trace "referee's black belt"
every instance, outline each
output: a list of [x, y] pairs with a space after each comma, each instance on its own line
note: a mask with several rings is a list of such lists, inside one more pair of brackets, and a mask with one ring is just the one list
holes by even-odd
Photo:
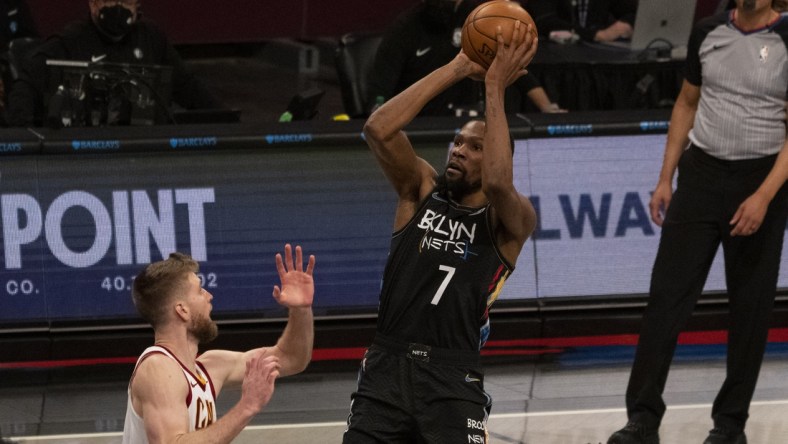
[[730, 160], [718, 158], [707, 153], [705, 149], [691, 142], [687, 153], [709, 165], [719, 168], [723, 168], [728, 171], [751, 171], [755, 169], [767, 168], [771, 168], [775, 162], [779, 153], [760, 157], [736, 160]]
[[477, 366], [479, 362], [480, 351], [470, 350], [458, 350], [436, 347], [423, 344], [402, 342], [385, 336], [378, 333], [375, 336], [372, 346], [393, 354], [403, 355], [410, 359], [426, 362], [455, 365]]

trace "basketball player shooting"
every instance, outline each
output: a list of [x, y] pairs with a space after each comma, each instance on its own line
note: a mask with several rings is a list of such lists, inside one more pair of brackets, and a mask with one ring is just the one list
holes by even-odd
[[[361, 364], [357, 389], [354, 393], [343, 443], [393, 442], [404, 443], [435, 442], [487, 443], [487, 419], [492, 400], [485, 392], [478, 354], [489, 333], [488, 311], [513, 268], [523, 245], [536, 226], [536, 216], [530, 201], [513, 187], [512, 143], [504, 110], [504, 89], [522, 75], [536, 52], [536, 39], [529, 26], [516, 21], [507, 46], [500, 26], [496, 31], [497, 53], [487, 71], [461, 51], [456, 57], [381, 106], [370, 117], [364, 128], [366, 140], [398, 196], [389, 255], [383, 278], [376, 335]], [[418, 156], [403, 129], [429, 100], [465, 77], [484, 80], [486, 91], [485, 119], [467, 122], [456, 136], [444, 171], [440, 176], [430, 164]]]

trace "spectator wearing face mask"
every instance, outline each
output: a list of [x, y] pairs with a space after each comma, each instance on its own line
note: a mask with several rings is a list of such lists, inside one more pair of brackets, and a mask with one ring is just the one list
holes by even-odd
[[61, 33], [52, 37], [33, 51], [21, 70], [19, 78], [15, 82], [8, 101], [8, 119], [11, 126], [40, 126], [43, 122], [49, 100], [62, 82], [56, 71], [47, 66], [46, 60], [60, 60], [158, 65], [172, 66], [172, 101], [186, 109], [221, 108], [220, 103], [185, 66], [178, 54], [168, 41], [164, 33], [149, 21], [141, 17], [139, 0], [88, 0], [90, 15], [88, 19], [67, 25]]

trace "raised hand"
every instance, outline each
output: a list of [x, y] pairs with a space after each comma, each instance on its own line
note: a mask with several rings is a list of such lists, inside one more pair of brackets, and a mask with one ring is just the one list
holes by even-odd
[[519, 78], [527, 73], [526, 67], [531, 61], [536, 54], [537, 44], [535, 35], [531, 30], [531, 24], [526, 25], [521, 22], [517, 21], [514, 26], [511, 42], [507, 46], [504, 42], [502, 33], [502, 29], [499, 26], [496, 33], [496, 38], [498, 43], [495, 57], [487, 72], [486, 80], [491, 81], [504, 82], [504, 86], [509, 86]]
[[277, 252], [276, 259], [276, 265], [282, 287], [275, 285], [273, 291], [273, 296], [280, 305], [290, 308], [299, 307], [308, 307], [312, 305], [314, 290], [313, 272], [315, 261], [315, 256], [310, 254], [306, 271], [303, 270], [303, 261], [302, 250], [300, 246], [296, 246], [295, 250], [295, 263], [293, 259], [291, 244], [286, 244], [284, 261], [281, 254]]

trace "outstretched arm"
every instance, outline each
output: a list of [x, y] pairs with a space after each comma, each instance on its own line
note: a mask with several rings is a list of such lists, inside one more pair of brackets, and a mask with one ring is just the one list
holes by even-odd
[[525, 241], [535, 228], [536, 218], [535, 212], [529, 200], [515, 189], [513, 181], [513, 160], [508, 123], [504, 109], [505, 88], [526, 73], [525, 67], [536, 54], [536, 40], [529, 28], [517, 21], [510, 46], [505, 46], [500, 28], [497, 33], [498, 49], [494, 60], [487, 72], [485, 79], [486, 101], [486, 127], [482, 168], [482, 190], [493, 207], [496, 238], [497, 245], [507, 261], [514, 264]]
[[303, 371], [311, 360], [314, 335], [312, 306], [314, 291], [313, 273], [315, 261], [314, 255], [309, 255], [306, 271], [303, 267], [303, 256], [301, 247], [296, 245], [294, 263], [291, 246], [286, 243], [284, 262], [281, 254], [276, 254], [276, 265], [282, 287], [274, 286], [273, 296], [279, 304], [289, 309], [289, 319], [284, 331], [276, 344], [271, 351], [273, 355], [278, 357], [281, 363], [280, 375], [285, 376]]
[[610, 42], [621, 38], [626, 39], [631, 38], [633, 33], [633, 27], [628, 23], [620, 20], [615, 22], [606, 28], [600, 30], [595, 33], [594, 40], [601, 42]]
[[566, 113], [567, 109], [563, 109], [556, 103], [552, 102], [543, 87], [540, 86], [533, 88], [527, 92], [527, 96], [536, 107], [543, 113]]
[[278, 363], [278, 374], [282, 376], [291, 375], [303, 371], [311, 360], [314, 335], [312, 305], [314, 290], [313, 271], [316, 257], [310, 255], [306, 269], [303, 266], [303, 254], [300, 246], [296, 246], [294, 263], [291, 245], [286, 243], [284, 259], [281, 254], [276, 254], [276, 265], [282, 286], [274, 286], [273, 296], [279, 304], [289, 309], [288, 323], [278, 341], [274, 346], [253, 349], [243, 353], [226, 350], [208, 350], [198, 358], [203, 363], [217, 386], [217, 392], [224, 384], [237, 385], [243, 381], [247, 363], [259, 354], [264, 357], [275, 356]]
[[631, 38], [633, 31], [638, 2], [635, 0], [614, 0], [610, 5], [610, 10], [606, 11], [615, 18], [615, 22], [606, 28], [597, 31], [594, 37], [594, 41], [613, 41], [620, 38]]
[[447, 88], [466, 77], [473, 76], [480, 77], [485, 70], [473, 62], [460, 52], [452, 61], [429, 74], [386, 102], [372, 114], [365, 124], [364, 133], [367, 142], [386, 176], [394, 188], [399, 200], [395, 218], [395, 230], [403, 226], [415, 213], [417, 205], [434, 186], [436, 173], [429, 163], [418, 157], [403, 130], [429, 101]]

